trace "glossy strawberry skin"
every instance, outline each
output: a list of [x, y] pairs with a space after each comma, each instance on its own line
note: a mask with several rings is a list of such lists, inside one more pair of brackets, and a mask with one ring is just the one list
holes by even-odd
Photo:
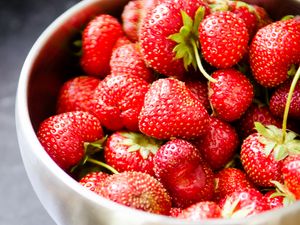
[[264, 196], [266, 199], [271, 210], [272, 209], [284, 207], [284, 197], [282, 196], [277, 196], [273, 197], [272, 195], [273, 195], [275, 191], [273, 190], [272, 190], [268, 191], [268, 192], [264, 194]]
[[283, 164], [282, 171], [284, 182], [290, 191], [294, 194], [296, 199], [299, 200], [300, 198], [300, 155], [291, 155], [284, 159]]
[[254, 37], [250, 47], [250, 65], [255, 79], [262, 85], [269, 88], [277, 86], [288, 79], [288, 71], [292, 64], [296, 64], [300, 62], [300, 41], [299, 43], [300, 35], [300, 21], [295, 19], [291, 19], [287, 20], [274, 22], [260, 29]]
[[[270, 110], [272, 114], [282, 119], [284, 112], [287, 99], [287, 98], [292, 81], [288, 80], [278, 87], [272, 95], [270, 99]], [[300, 119], [300, 83], [298, 82], [295, 87], [295, 89], [292, 96], [291, 103], [288, 116], [289, 118]]]
[[204, 201], [195, 204], [183, 210], [178, 216], [178, 218], [183, 218], [192, 221], [202, 221], [203, 219], [216, 218], [220, 218], [222, 217], [221, 210], [218, 204], [214, 202], [210, 201]]
[[79, 180], [79, 183], [86, 188], [92, 191], [96, 192], [97, 189], [108, 176], [109, 178], [109, 174], [99, 171], [95, 172], [91, 172], [87, 174]]
[[207, 130], [209, 116], [206, 110], [200, 101], [191, 92], [185, 85], [184, 83], [174, 78], [163, 78], [153, 82], [145, 96], [144, 104], [139, 116], [139, 127], [142, 132], [147, 135], [159, 139], [168, 139], [175, 137], [188, 139], [197, 137], [206, 132]]
[[50, 117], [46, 119], [41, 123], [37, 133], [38, 138], [41, 144], [49, 155], [62, 169], [67, 170], [74, 166], [80, 162], [84, 155], [84, 142], [92, 142], [102, 138], [103, 134], [102, 128], [100, 122], [96, 117], [91, 114], [87, 112], [81, 111], [74, 111], [55, 115]]
[[154, 164], [154, 169], [155, 175], [168, 191], [172, 197], [173, 203], [176, 207], [185, 208], [197, 202], [202, 201], [211, 200], [214, 192], [213, 173], [211, 169], [201, 157], [199, 150], [187, 141], [180, 139], [174, 139], [176, 140], [169, 141], [162, 146], [155, 155], [153, 160]]
[[115, 131], [120, 129], [125, 128], [131, 131], [138, 131], [138, 116], [143, 105], [145, 95], [149, 88], [149, 84], [143, 79], [139, 77], [125, 74], [126, 75], [110, 75], [100, 82], [98, 86], [95, 91], [92, 106], [93, 113], [98, 117], [102, 125], [106, 127], [107, 129]]
[[223, 12], [216, 12], [212, 13], [205, 18], [200, 24], [199, 29], [199, 39], [201, 47], [201, 51], [203, 56], [205, 60], [213, 66], [217, 68], [230, 68], [242, 59], [243, 55], [246, 53], [248, 44], [249, 37], [247, 29], [245, 24], [243, 20], [233, 13], [228, 11]]
[[228, 123], [221, 120], [217, 118], [211, 117], [209, 123], [208, 132], [200, 137], [196, 141], [192, 141], [199, 150], [212, 169], [215, 170], [221, 169], [224, 166], [232, 159], [239, 145], [239, 139], [235, 128]]
[[274, 187], [274, 184], [270, 181], [275, 181], [282, 182], [282, 176], [281, 171], [282, 165], [282, 161], [277, 161], [271, 153], [268, 157], [264, 152], [265, 144], [261, 143], [260, 139], [262, 136], [258, 133], [253, 133], [245, 139], [242, 145], [241, 150], [240, 156], [242, 164], [247, 174], [254, 184], [263, 187]]
[[211, 109], [208, 97], [208, 86], [207, 82], [206, 82], [199, 80], [194, 79], [190, 79], [190, 80], [185, 81], [185, 84], [192, 92], [201, 102], [208, 112], [211, 110]]
[[269, 107], [265, 105], [260, 105], [253, 103], [242, 116], [237, 122], [237, 123], [236, 127], [241, 138], [244, 139], [250, 135], [251, 134], [256, 132], [254, 124], [254, 122], [259, 122], [263, 124], [264, 125], [274, 125], [280, 128], [281, 126], [281, 122], [278, 118], [274, 117], [270, 111]]
[[[117, 131], [110, 135], [107, 140], [105, 145], [104, 152], [105, 161], [119, 172], [130, 171], [135, 171], [147, 173], [154, 176], [153, 166], [153, 162], [154, 152], [159, 148], [159, 143], [157, 143], [157, 146], [145, 146], [150, 142], [148, 137], [142, 134], [138, 133], [129, 132], [123, 131]], [[143, 151], [143, 149], [150, 152], [147, 156], [143, 156], [140, 151]], [[138, 146], [138, 148], [135, 148], [134, 151], [129, 151], [133, 145]], [[152, 152], [150, 149], [148, 148], [152, 148]]]
[[185, 11], [193, 19], [197, 9], [201, 6], [205, 6], [207, 14], [210, 11], [205, 2], [201, 0], [188, 1], [182, 0], [168, 0], [166, 1], [161, 1], [148, 11], [141, 26], [139, 43], [140, 41], [141, 50], [147, 65], [162, 74], [179, 78], [183, 77], [185, 70], [183, 62], [181, 59], [175, 59], [175, 54], [173, 50], [177, 43], [170, 39], [169, 36], [178, 32], [183, 25], [181, 13], [181, 10]]
[[216, 190], [215, 188], [216, 195], [215, 195], [218, 200], [219, 200], [236, 191], [240, 191], [251, 188], [254, 188], [254, 184], [250, 181], [245, 172], [237, 168], [224, 168], [216, 173], [215, 176]]
[[162, 184], [153, 177], [148, 174], [139, 172], [122, 172], [124, 173], [114, 174], [108, 177], [102, 184], [97, 193], [102, 196], [120, 204], [122, 204], [134, 208], [152, 213], [168, 215], [171, 208], [171, 201], [169, 196]]
[[81, 66], [85, 73], [89, 75], [98, 76], [102, 78], [106, 76], [110, 72], [109, 62], [112, 52], [114, 45], [118, 38], [124, 35], [123, 33], [121, 24], [119, 23], [117, 19], [110, 15], [105, 14], [101, 14], [90, 21], [83, 31], [82, 40], [82, 55], [80, 61]]
[[94, 93], [94, 92], [100, 81], [100, 80], [94, 77], [88, 76], [77, 76], [79, 77], [72, 78], [64, 83], [60, 90], [57, 102], [57, 113], [62, 113], [72, 111], [76, 111], [80, 110], [85, 111], [89, 111], [91, 106], [90, 106]]
[[114, 50], [112, 56], [110, 60], [111, 74], [117, 75], [118, 74], [125, 74], [134, 75], [140, 77], [144, 79], [148, 82], [152, 82], [155, 78], [153, 73], [145, 64], [141, 54], [140, 51], [138, 44], [134, 43], [130, 43], [132, 44], [126, 44]]
[[214, 111], [215, 115], [219, 118], [229, 122], [239, 119], [242, 115], [248, 108], [251, 104], [254, 96], [254, 91], [252, 85], [246, 76], [240, 72], [234, 69], [225, 69], [221, 70], [216, 70], [211, 76], [218, 81], [216, 82], [209, 82], [209, 99]]

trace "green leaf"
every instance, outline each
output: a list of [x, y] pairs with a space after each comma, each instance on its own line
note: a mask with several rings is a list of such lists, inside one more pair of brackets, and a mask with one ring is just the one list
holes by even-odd
[[201, 22], [204, 18], [205, 12], [205, 8], [204, 6], [200, 6], [197, 10], [195, 14], [194, 22], [193, 27], [192, 29], [194, 33], [197, 37], [199, 36], [198, 33], [198, 29]]
[[276, 145], [276, 143], [272, 141], [270, 141], [266, 143], [264, 148], [264, 152], [266, 156], [269, 156], [273, 150]]
[[254, 122], [255, 128], [259, 134], [260, 133], [263, 136], [272, 140], [274, 139], [274, 136], [273, 136], [271, 131], [266, 128], [262, 123], [258, 122]]
[[288, 153], [284, 145], [277, 145], [274, 149], [274, 158], [278, 161], [282, 160], [288, 156]]
[[192, 28], [193, 24], [193, 20], [185, 11], [181, 10], [181, 14], [184, 27], [185, 26]]

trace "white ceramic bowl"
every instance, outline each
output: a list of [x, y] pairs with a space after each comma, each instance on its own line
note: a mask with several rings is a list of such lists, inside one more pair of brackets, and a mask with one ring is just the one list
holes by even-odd
[[[50, 115], [54, 113], [55, 99], [59, 88], [67, 78], [66, 74], [73, 75], [78, 71], [70, 50], [70, 44], [80, 29], [95, 15], [102, 12], [119, 14], [122, 8], [127, 1], [123, 0], [87, 0], [79, 3], [67, 11], [56, 20], [46, 29], [33, 46], [27, 57], [22, 70], [18, 85], [16, 105], [16, 125], [19, 144], [23, 160], [28, 176], [37, 195], [45, 208], [57, 224], [64, 225], [141, 225], [212, 224], [216, 225], [253, 224], [275, 225], [279, 224], [290, 225], [296, 225], [300, 223], [300, 201], [290, 207], [272, 211], [250, 218], [235, 220], [206, 220], [199, 222], [190, 222], [144, 212], [132, 209], [115, 203], [103, 198], [84, 188], [58, 167], [46, 153], [36, 137], [35, 131], [41, 121]], [[300, 1], [268, 1], [251, 1], [272, 8], [273, 16], [278, 17], [288, 12], [293, 13], [299, 12]]]

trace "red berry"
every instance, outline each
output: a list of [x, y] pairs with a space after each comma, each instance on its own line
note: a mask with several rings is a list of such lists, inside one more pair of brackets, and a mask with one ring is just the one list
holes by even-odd
[[293, 193], [296, 199], [299, 200], [300, 198], [300, 155], [298, 154], [296, 155], [291, 155], [286, 158], [283, 162], [283, 166], [281, 171], [283, 176], [284, 182], [289, 190], [289, 191]]
[[109, 177], [109, 174], [99, 171], [97, 172], [91, 172], [87, 174], [83, 177], [80, 179], [79, 183], [86, 188], [92, 191], [96, 192], [96, 189], [104, 182], [107, 177]]

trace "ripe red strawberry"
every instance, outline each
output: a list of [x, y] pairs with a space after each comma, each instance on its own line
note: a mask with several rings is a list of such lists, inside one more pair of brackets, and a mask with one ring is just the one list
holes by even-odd
[[85, 150], [84, 145], [85, 142], [93, 142], [103, 137], [103, 133], [100, 122], [96, 117], [91, 114], [87, 112], [81, 111], [73, 111], [69, 112], [55, 115], [50, 117], [46, 119], [41, 123], [37, 133], [38, 138], [41, 144], [49, 155], [62, 169], [67, 170], [79, 163], [83, 158], [85, 154]]
[[190, 80], [185, 81], [185, 84], [192, 92], [201, 102], [206, 109], [208, 111], [212, 110], [211, 109], [208, 97], [208, 85], [206, 81], [205, 82], [200, 80], [188, 79]]
[[275, 117], [274, 117], [270, 111], [268, 106], [260, 104], [257, 104], [253, 103], [241, 117], [237, 123], [236, 127], [241, 138], [244, 139], [250, 135], [251, 134], [256, 132], [254, 124], [255, 122], [259, 122], [264, 125], [274, 125], [280, 128], [281, 126], [281, 121]]
[[181, 218], [186, 219], [192, 221], [202, 221], [203, 219], [216, 218], [220, 218], [222, 217], [221, 210], [218, 204], [214, 202], [210, 201], [204, 201], [195, 204], [183, 210], [178, 216], [178, 218]]
[[253, 188], [249, 188], [251, 189], [245, 189], [240, 191], [236, 191], [227, 196], [223, 199], [220, 202], [220, 204], [222, 212], [222, 216], [225, 218], [243, 218], [247, 217], [261, 213], [270, 209], [266, 199], [259, 191]]
[[140, 51], [139, 47], [137, 43], [133, 43], [129, 44], [126, 44], [114, 50], [112, 56], [110, 60], [111, 74], [115, 74], [113, 75], [120, 74], [124, 74], [135, 75], [140, 77], [144, 79], [148, 82], [152, 82], [155, 78], [153, 73], [145, 64], [141, 54]]
[[261, 28], [254, 37], [250, 47], [250, 64], [254, 77], [257, 81], [257, 82], [266, 87], [275, 87], [282, 83], [288, 79], [288, 72], [292, 64], [299, 64], [300, 60], [300, 41], [299, 43], [300, 35], [300, 20], [294, 19], [290, 19], [288, 20], [278, 21]]
[[259, 29], [267, 25], [272, 23], [273, 22], [266, 10], [262, 7], [257, 5], [252, 5], [255, 10], [255, 14], [257, 15], [258, 19], [257, 29]]
[[162, 214], [168, 215], [171, 208], [171, 201], [169, 196], [167, 192], [160, 182], [159, 182], [153, 177], [148, 174], [140, 172], [122, 172], [124, 173], [114, 174], [108, 177], [102, 184], [97, 193], [102, 196], [116, 202], [130, 207], [149, 212], [153, 213]]
[[270, 190], [272, 191], [268, 191], [264, 196], [266, 198], [270, 208], [271, 209], [279, 208], [284, 207], [284, 197], [282, 196], [272, 196], [277, 192], [274, 190]]
[[112, 52], [114, 52], [114, 50], [126, 44], [128, 44], [133, 43], [126, 37], [128, 36], [123, 35], [125, 36], [120, 36], [116, 41], [113, 48]]
[[213, 171], [201, 157], [199, 150], [194, 147], [190, 142], [180, 139], [176, 139], [167, 142], [162, 146], [160, 148], [155, 155], [153, 160], [154, 164], [154, 169], [155, 175], [168, 191], [172, 199], [174, 206], [184, 208], [189, 206], [197, 202], [202, 201], [211, 200], [214, 193]]
[[115, 43], [119, 37], [123, 36], [122, 26], [115, 17], [105, 14], [101, 14], [90, 21], [83, 31], [82, 42], [82, 54], [80, 62], [83, 70], [86, 74], [98, 76], [103, 78], [108, 74], [110, 70], [109, 63], [113, 48]]
[[250, 38], [252, 38], [255, 33], [256, 33], [258, 24], [258, 17], [256, 13], [255, 9], [252, 4], [248, 4], [242, 1], [229, 1], [229, 10], [235, 14], [244, 21], [245, 24], [247, 28], [248, 33]]
[[213, 73], [212, 77], [218, 81], [216, 82], [209, 82], [209, 99], [211, 104], [213, 108], [214, 114], [219, 118], [229, 122], [239, 119], [242, 115], [248, 108], [252, 102], [254, 95], [254, 91], [252, 85], [246, 76], [240, 72], [234, 69], [224, 69], [222, 70], [218, 70]]
[[157, 151], [161, 144], [161, 142], [154, 139], [146, 136], [142, 134], [138, 133], [122, 131], [118, 131], [110, 135], [107, 140], [105, 145], [104, 152], [105, 159], [108, 164], [120, 172], [127, 171], [135, 171], [144, 172], [154, 176], [153, 165], [153, 156]]
[[136, 42], [139, 40], [140, 27], [143, 20], [148, 10], [155, 6], [159, 1], [160, 0], [130, 0], [124, 8], [121, 16], [123, 29], [125, 33], [130, 39], [131, 41]]
[[[267, 142], [264, 138], [260, 133], [253, 133], [245, 139], [242, 145], [240, 155], [241, 161], [246, 172], [249, 177], [256, 185], [264, 187], [272, 187], [275, 185], [270, 181], [276, 181], [281, 182], [282, 180], [281, 169], [282, 165], [282, 161], [275, 159], [274, 155], [267, 152], [266, 146]], [[271, 152], [274, 149], [270, 149]]]
[[80, 76], [78, 77], [72, 78], [64, 83], [60, 90], [60, 91], [57, 102], [57, 113], [61, 113], [65, 112], [82, 110], [83, 111], [89, 111], [91, 106], [90, 106], [92, 98], [93, 98], [94, 92], [100, 81], [100, 80], [94, 77], [88, 76]]
[[[161, 1], [148, 11], [141, 25], [140, 38], [141, 51], [144, 57], [146, 64], [158, 72], [167, 76], [174, 76], [178, 78], [183, 77], [186, 68], [195, 60], [193, 56], [193, 48], [189, 41], [198, 35], [193, 31], [189, 30], [191, 33], [187, 34], [187, 37], [179, 38], [188, 42], [182, 43], [180, 48], [185, 52], [189, 52], [187, 54], [189, 58], [188, 62], [184, 62], [181, 58], [184, 54], [179, 53], [180, 57], [176, 57], [177, 54], [172, 50], [177, 46], [177, 42], [170, 36], [180, 32], [181, 27], [184, 25], [182, 14], [184, 11], [190, 18], [194, 18], [196, 13], [201, 5], [205, 10], [204, 14], [209, 13], [209, 9], [205, 1], [199, 0], [185, 1], [187, 0], [167, 0], [165, 1]], [[191, 51], [187, 50], [191, 48]]]
[[96, 192], [96, 189], [103, 183], [108, 176], [109, 178], [109, 174], [99, 171], [95, 172], [91, 172], [87, 174], [79, 180], [79, 183], [86, 188], [92, 191]]
[[[292, 192], [297, 200], [299, 200], [300, 198], [300, 157], [299, 153], [295, 155], [291, 155], [284, 159], [283, 164], [282, 170], [281, 170], [283, 177], [285, 185], [286, 185], [290, 192]], [[299, 152], [299, 147], [296, 150], [295, 148], [296, 152], [298, 150]], [[299, 146], [299, 142], [298, 141], [298, 146]]]
[[121, 14], [122, 22], [122, 26], [125, 33], [129, 38], [130, 40], [134, 42], [138, 41], [138, 35], [139, 25], [141, 21], [141, 12], [143, 8], [143, 2], [140, 0], [132, 0], [128, 2], [123, 9], [122, 16]]
[[245, 172], [237, 168], [225, 168], [216, 173], [215, 178], [215, 194], [217, 199], [222, 199], [236, 191], [240, 191], [245, 190], [250, 188], [254, 188], [254, 184], [250, 181]]
[[221, 120], [217, 118], [211, 117], [209, 123], [208, 132], [200, 137], [194, 142], [195, 146], [199, 149], [201, 153], [204, 158], [208, 163], [213, 170], [217, 170], [220, 169], [228, 163], [233, 157], [236, 151], [239, 146], [239, 138], [236, 131], [234, 127], [233, 127], [228, 123]]
[[149, 84], [143, 79], [139, 77], [131, 75], [126, 74], [122, 75], [109, 75], [102, 80], [99, 84], [95, 91], [93, 104], [92, 108], [94, 113], [99, 119], [102, 125], [111, 130], [119, 130], [123, 128], [133, 131], [138, 131], [138, 116], [143, 105], [145, 95], [149, 88]]
[[173, 137], [183, 138], [187, 139], [194, 138], [206, 132], [208, 124], [209, 117], [207, 112], [199, 99], [194, 96], [190, 90], [186, 87], [184, 83], [174, 78], [163, 78], [153, 82], [149, 90], [145, 96], [144, 104], [139, 116], [139, 127], [142, 132], [147, 135], [159, 139], [169, 139]]
[[[272, 95], [270, 99], [270, 110], [272, 114], [278, 117], [282, 118], [284, 113], [285, 107], [287, 100], [287, 98], [292, 81], [288, 80], [278, 87]], [[295, 87], [292, 97], [291, 102], [291, 104], [289, 108], [289, 115], [288, 113], [289, 118], [300, 119], [300, 83], [298, 82]]]
[[249, 37], [247, 29], [245, 24], [243, 20], [233, 13], [228, 11], [223, 12], [214, 12], [209, 15], [200, 23], [199, 30], [199, 38], [201, 49], [202, 54], [205, 60], [213, 66], [219, 68], [229, 68], [236, 64], [240, 61], [247, 50], [248, 43]]

